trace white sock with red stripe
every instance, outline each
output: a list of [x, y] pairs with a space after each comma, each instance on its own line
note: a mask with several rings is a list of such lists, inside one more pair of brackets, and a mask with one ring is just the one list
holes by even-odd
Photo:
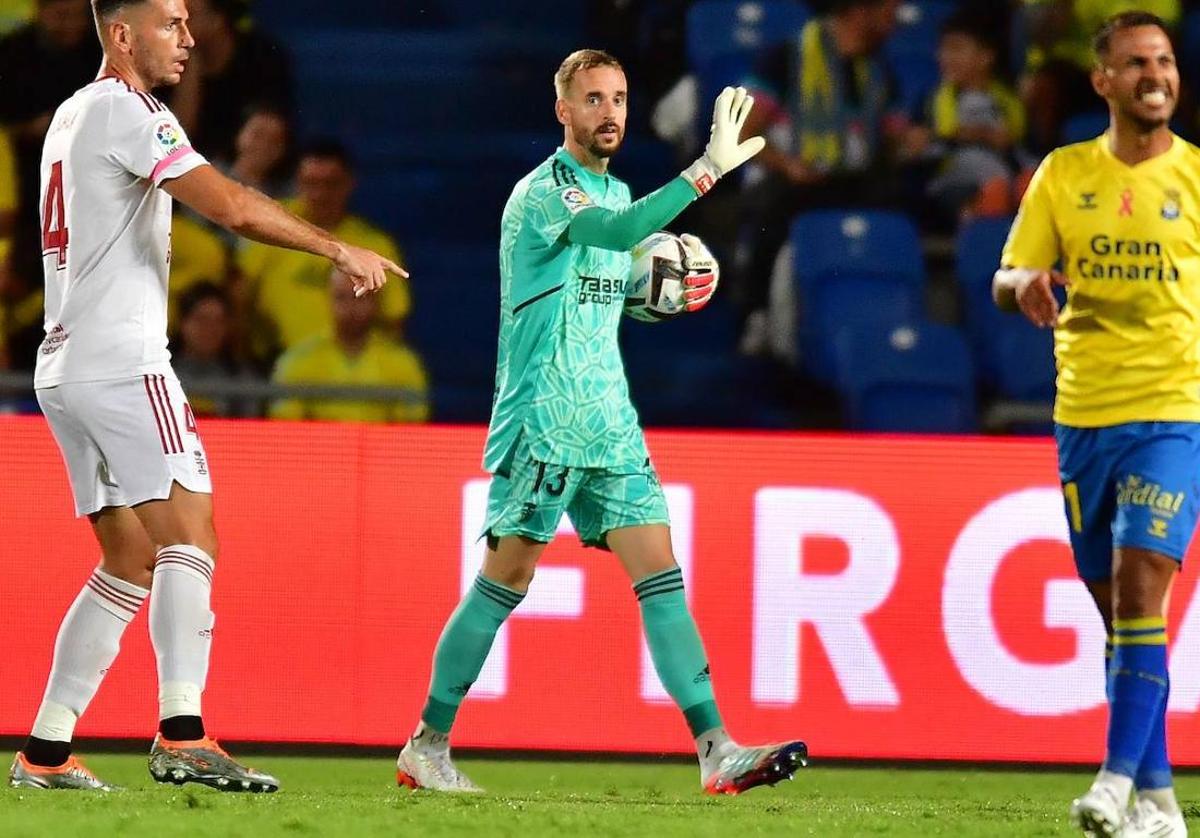
[[34, 723], [32, 736], [49, 741], [71, 742], [75, 724], [89, 704], [118, 653], [122, 634], [150, 592], [96, 568], [64, 617], [56, 640], [52, 666], [44, 698]]
[[203, 550], [191, 545], [174, 545], [161, 549], [157, 555], [150, 598], [150, 633], [157, 660], [159, 683], [160, 719], [182, 716], [201, 716], [200, 700], [206, 681], [215, 614], [210, 609], [211, 584], [214, 562]]

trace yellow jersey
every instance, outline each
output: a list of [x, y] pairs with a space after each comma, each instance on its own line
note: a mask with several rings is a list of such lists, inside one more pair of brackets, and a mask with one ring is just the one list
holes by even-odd
[[[253, 352], [263, 358], [276, 346], [285, 351], [316, 335], [331, 334], [333, 328], [329, 286], [332, 268], [327, 259], [302, 252], [276, 248], [259, 243], [247, 243], [237, 257], [238, 266], [247, 284], [247, 291], [256, 319]], [[361, 218], [352, 215], [347, 217], [330, 233], [349, 244], [370, 249], [403, 266], [397, 245], [389, 235]], [[389, 283], [379, 292], [381, 327], [395, 335], [410, 308], [409, 290], [405, 279], [389, 275]], [[297, 200], [284, 202], [291, 211], [302, 214], [302, 208]]]
[[173, 329], [178, 326], [179, 298], [192, 286], [202, 281], [208, 281], [223, 288], [227, 286], [231, 262], [229, 250], [222, 238], [203, 224], [182, 212], [177, 208], [172, 220], [171, 235], [171, 260], [169, 294], [169, 323]]
[[383, 335], [371, 334], [360, 355], [350, 357], [332, 337], [320, 336], [307, 340], [284, 354], [277, 363], [272, 381], [282, 384], [348, 385], [407, 388], [420, 398], [415, 402], [355, 401], [310, 399], [285, 399], [273, 404], [269, 412], [270, 418], [370, 422], [423, 422], [428, 420], [427, 377], [420, 359], [411, 349]]
[[1169, 151], [1132, 167], [1114, 157], [1106, 134], [1094, 140], [1061, 148], [1048, 155], [1036, 172], [1009, 235], [1001, 260], [1006, 267], [1048, 269], [1058, 262], [1069, 281], [1067, 300], [1054, 333], [1058, 375], [1054, 421], [1074, 427], [1098, 427], [1140, 421], [1200, 421], [1200, 149], [1173, 135]]

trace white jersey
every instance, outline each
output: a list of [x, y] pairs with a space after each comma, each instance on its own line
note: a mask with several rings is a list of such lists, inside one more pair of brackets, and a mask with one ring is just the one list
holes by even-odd
[[167, 346], [167, 312], [172, 197], [157, 187], [165, 180], [180, 176], [208, 162], [193, 150], [176, 117], [158, 100], [115, 77], [105, 77], [79, 90], [57, 109], [45, 140], [41, 163], [41, 217], [45, 294], [45, 338], [38, 353], [34, 387], [45, 388], [68, 382], [87, 382], [156, 374], [171, 374]]

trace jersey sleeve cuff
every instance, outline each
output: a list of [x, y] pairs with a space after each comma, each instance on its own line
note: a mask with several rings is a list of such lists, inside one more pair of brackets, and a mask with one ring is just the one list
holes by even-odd
[[207, 160], [190, 146], [183, 146], [176, 149], [156, 164], [150, 178], [156, 186], [161, 184], [165, 180], [179, 177], [202, 165], [206, 164]]

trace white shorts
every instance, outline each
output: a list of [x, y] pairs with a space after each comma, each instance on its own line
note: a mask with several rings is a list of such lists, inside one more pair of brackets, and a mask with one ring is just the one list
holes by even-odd
[[69, 475], [77, 515], [84, 516], [108, 507], [127, 506], [168, 498], [174, 481], [193, 492], [212, 493], [207, 457], [196, 428], [193, 413], [176, 377], [162, 374], [96, 382], [67, 383], [37, 390], [37, 398], [62, 453]]

